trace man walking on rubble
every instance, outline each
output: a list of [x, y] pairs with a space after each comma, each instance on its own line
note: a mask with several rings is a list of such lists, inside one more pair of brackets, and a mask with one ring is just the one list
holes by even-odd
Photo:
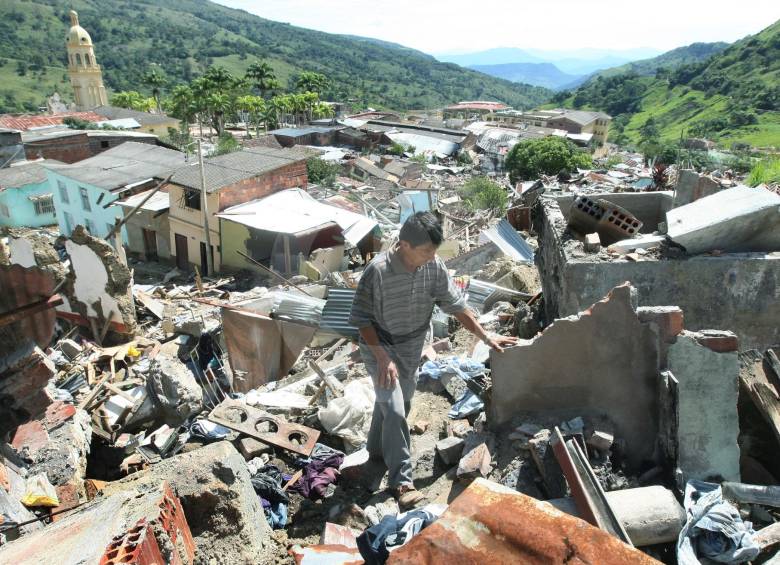
[[389, 471], [389, 485], [401, 508], [411, 508], [423, 501], [425, 497], [413, 486], [408, 417], [417, 382], [416, 374], [434, 306], [438, 305], [443, 312], [454, 315], [464, 327], [496, 351], [503, 351], [502, 346], [516, 343], [516, 338], [488, 335], [467, 307], [465, 298], [454, 285], [442, 260], [435, 255], [443, 239], [442, 226], [431, 212], [418, 212], [407, 219], [400, 230], [399, 241], [389, 250], [376, 256], [364, 270], [359, 283], [349, 321], [359, 329], [361, 355], [376, 390], [376, 401], [366, 447], [372, 460], [383, 460]]

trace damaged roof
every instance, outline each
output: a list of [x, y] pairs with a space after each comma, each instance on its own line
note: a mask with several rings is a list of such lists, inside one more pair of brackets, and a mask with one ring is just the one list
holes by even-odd
[[135, 120], [142, 126], [150, 126], [163, 124], [178, 120], [165, 114], [155, 114], [147, 112], [138, 111], [126, 108], [115, 107], [109, 105], [99, 106], [92, 111], [102, 117], [100, 121], [107, 119], [112, 120], [131, 118]]
[[[214, 192], [243, 180], [264, 174], [274, 170], [309, 158], [313, 153], [299, 147], [278, 149], [271, 147], [253, 147], [211, 158], [204, 159], [204, 168], [205, 184], [207, 193]], [[171, 183], [200, 191], [201, 183], [198, 161], [194, 160], [185, 166], [177, 169], [171, 179]]]
[[39, 184], [46, 181], [46, 170], [44, 165], [64, 165], [60, 161], [50, 160], [32, 161], [23, 162], [0, 170], [0, 191], [9, 188], [13, 188], [20, 187], [31, 184]]
[[165, 176], [185, 163], [185, 153], [150, 144], [128, 141], [90, 158], [68, 165], [57, 165], [50, 168], [59, 174], [75, 180], [110, 190], [128, 185], [146, 179]]
[[242, 224], [250, 228], [272, 232], [292, 234], [310, 231], [334, 222], [342, 228], [346, 241], [355, 245], [377, 225], [376, 221], [362, 215], [317, 201], [302, 189], [295, 188], [280, 191], [260, 199], [228, 208], [216, 216], [223, 219]]

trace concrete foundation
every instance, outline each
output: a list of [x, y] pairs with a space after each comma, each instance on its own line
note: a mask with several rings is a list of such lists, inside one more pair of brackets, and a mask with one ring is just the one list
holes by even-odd
[[168, 481], [174, 493], [181, 501], [185, 516], [196, 544], [198, 563], [263, 563], [267, 555], [271, 532], [259, 500], [252, 486], [249, 471], [244, 459], [229, 442], [222, 441], [164, 460], [151, 469], [109, 484], [104, 490], [105, 494], [137, 489], [144, 485], [158, 484], [162, 480]]
[[[661, 259], [649, 258], [636, 262], [610, 256], [604, 250], [597, 254], [586, 254], [582, 244], [571, 237], [566, 228], [565, 200], [541, 198], [533, 208], [534, 229], [539, 235], [539, 249], [535, 255], [542, 279], [547, 320], [575, 314], [584, 310], [607, 294], [613, 287], [627, 281], [637, 288], [640, 306], [676, 305], [684, 309], [687, 329], [719, 328], [733, 331], [739, 336], [741, 350], [755, 348], [762, 350], [780, 341], [780, 255], [763, 253], [727, 253], [717, 256], [699, 256], [676, 259]], [[602, 196], [613, 200], [649, 225], [650, 217], [663, 218], [672, 197], [665, 193], [628, 193]]]
[[[606, 497], [618, 519], [626, 530], [633, 544], [639, 547], [676, 541], [686, 519], [684, 510], [671, 491], [661, 486], [651, 486], [607, 492]], [[579, 516], [574, 498], [566, 497], [547, 501], [559, 510], [574, 516]]]

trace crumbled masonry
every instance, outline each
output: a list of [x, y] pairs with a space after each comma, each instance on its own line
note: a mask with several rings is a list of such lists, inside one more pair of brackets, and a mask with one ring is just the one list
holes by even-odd
[[[706, 543], [697, 526], [690, 489], [720, 494], [726, 531], [745, 532], [734, 548], [756, 553], [761, 564], [777, 556], [780, 425], [780, 300], [780, 250], [776, 186], [747, 187], [734, 171], [703, 173], [671, 166], [660, 176], [637, 154], [604, 145], [610, 117], [597, 112], [544, 110], [535, 117], [546, 125], [527, 124], [529, 114], [483, 102], [463, 102], [443, 109], [437, 117], [372, 111], [327, 118], [263, 133], [241, 126], [240, 151], [205, 158], [207, 217], [203, 214], [197, 158], [162, 175], [108, 188], [90, 210], [122, 224], [110, 242], [100, 237], [114, 224], [57, 219], [58, 228], [4, 228], [0, 245], [0, 563], [250, 563], [269, 564], [386, 562], [391, 563], [674, 563], [680, 546], [702, 552]], [[444, 231], [438, 254], [449, 273], [448, 296], [460, 294], [488, 336], [518, 338], [498, 352], [437, 306], [418, 337], [425, 340], [407, 420], [412, 479], [424, 502], [407, 510], [370, 433], [378, 392], [361, 356], [350, 311], [365, 268], [376, 255], [395, 247], [405, 218], [419, 211], [434, 211]], [[584, 148], [595, 143], [594, 168], [509, 183], [505, 155], [523, 139], [556, 134]], [[479, 209], [463, 187], [478, 176], [492, 179], [507, 206]], [[102, 159], [155, 154], [162, 164], [184, 158], [173, 149], [136, 143], [115, 146]], [[51, 173], [74, 181], [88, 168], [72, 155]], [[305, 163], [317, 155], [334, 175], [316, 183]], [[88, 174], [105, 181], [119, 172], [91, 167]], [[211, 141], [194, 126], [189, 132], [208, 148]], [[80, 191], [56, 210], [83, 203]], [[402, 402], [393, 416], [402, 425]]]

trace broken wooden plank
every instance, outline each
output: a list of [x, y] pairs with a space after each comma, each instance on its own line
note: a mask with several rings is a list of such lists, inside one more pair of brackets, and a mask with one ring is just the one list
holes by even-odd
[[780, 543], [780, 522], [776, 522], [758, 531], [753, 538], [754, 542], [763, 550], [776, 544]]
[[287, 491], [289, 487], [293, 486], [302, 476], [303, 474], [303, 469], [299, 469], [290, 479], [284, 486], [282, 489], [283, 491]]
[[112, 377], [112, 373], [108, 372], [104, 373], [100, 380], [83, 401], [80, 403], [78, 408], [82, 410], [88, 410], [93, 402], [97, 397], [102, 390], [105, 383]]
[[165, 303], [140, 290], [134, 290], [133, 293], [136, 299], [148, 310], [156, 317], [159, 319], [163, 318], [165, 307]]
[[309, 361], [309, 367], [314, 371], [327, 386], [327, 388], [331, 390], [331, 393], [338, 397], [343, 396], [344, 388], [342, 384], [334, 377], [324, 372], [315, 361]]

